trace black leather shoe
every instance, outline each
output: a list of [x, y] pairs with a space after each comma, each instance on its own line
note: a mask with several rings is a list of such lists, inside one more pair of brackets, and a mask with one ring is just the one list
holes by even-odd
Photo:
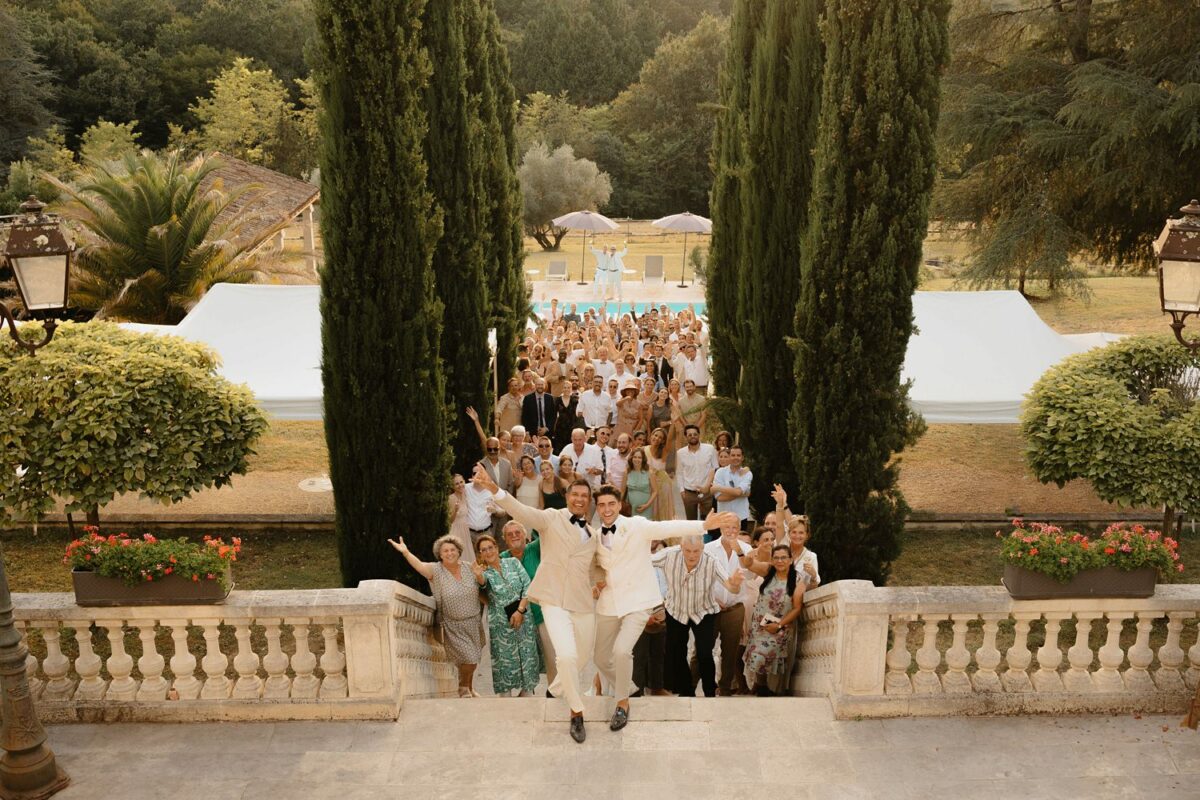
[[582, 715], [579, 716], [572, 716], [570, 722], [570, 736], [578, 743], [583, 743], [586, 738], [586, 733], [584, 725], [584, 719]]
[[617, 706], [611, 719], [610, 724], [610, 730], [617, 731], [625, 727], [628, 722], [629, 716], [628, 712], [623, 707]]

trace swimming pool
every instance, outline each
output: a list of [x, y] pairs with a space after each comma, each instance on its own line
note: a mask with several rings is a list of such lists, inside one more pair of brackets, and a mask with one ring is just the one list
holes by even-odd
[[[638, 315], [642, 314], [651, 306], [658, 308], [663, 305], [668, 306], [673, 313], [677, 313], [693, 305], [698, 316], [705, 316], [706, 308], [706, 303], [702, 301], [691, 304], [683, 302], [649, 303], [623, 303], [620, 307], [620, 313], [627, 313], [631, 305], [635, 305]], [[568, 308], [572, 302], [577, 306], [577, 310], [581, 314], [589, 309], [598, 310], [601, 305], [597, 302], [589, 301], [568, 301], [559, 304], [560, 310], [564, 305]], [[548, 313], [551, 306], [550, 301], [532, 303], [534, 310], [539, 316], [544, 316]], [[615, 303], [610, 302], [607, 307], [610, 316], [618, 311]]]

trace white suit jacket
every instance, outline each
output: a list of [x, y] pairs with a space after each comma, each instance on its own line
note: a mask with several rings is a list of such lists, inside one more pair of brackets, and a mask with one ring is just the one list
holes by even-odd
[[597, 614], [620, 617], [633, 612], [655, 608], [664, 602], [650, 557], [650, 545], [653, 540], [704, 534], [704, 523], [699, 521], [670, 521], [654, 522], [641, 517], [618, 516], [611, 549], [601, 544], [597, 549], [597, 561], [607, 571], [606, 586], [596, 603]]

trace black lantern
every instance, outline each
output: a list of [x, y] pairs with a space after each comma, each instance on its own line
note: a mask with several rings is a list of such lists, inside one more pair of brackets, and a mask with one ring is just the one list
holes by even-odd
[[9, 326], [10, 337], [31, 354], [52, 338], [57, 323], [53, 318], [67, 306], [70, 266], [74, 245], [67, 239], [56, 216], [45, 213], [45, 205], [32, 195], [20, 207], [22, 214], [10, 225], [3, 257], [14, 274], [25, 317], [44, 319], [45, 337], [39, 342], [30, 342], [21, 338], [15, 326], [15, 316], [1, 303], [0, 316]]
[[1184, 340], [1183, 333], [1186, 318], [1200, 313], [1200, 202], [1194, 199], [1181, 209], [1183, 218], [1168, 220], [1154, 246], [1159, 262], [1160, 301], [1163, 312], [1172, 315], [1171, 327], [1180, 343], [1193, 350], [1200, 348], [1200, 340]]

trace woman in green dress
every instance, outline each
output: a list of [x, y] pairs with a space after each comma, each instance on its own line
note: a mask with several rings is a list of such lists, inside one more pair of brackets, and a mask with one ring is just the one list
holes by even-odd
[[498, 544], [492, 536], [486, 534], [478, 538], [476, 545], [483, 568], [481, 586], [486, 589], [489, 601], [487, 611], [492, 667], [493, 688], [497, 695], [508, 696], [514, 688], [520, 690], [520, 696], [532, 696], [539, 682], [540, 664], [535, 625], [526, 619], [529, 603], [526, 594], [531, 581], [521, 563], [513, 558], [501, 558]]
[[640, 516], [647, 519], [654, 519], [654, 505], [657, 498], [657, 487], [653, 485], [647, 466], [646, 452], [639, 447], [630, 453], [624, 491], [624, 499], [629, 504], [632, 515]]

